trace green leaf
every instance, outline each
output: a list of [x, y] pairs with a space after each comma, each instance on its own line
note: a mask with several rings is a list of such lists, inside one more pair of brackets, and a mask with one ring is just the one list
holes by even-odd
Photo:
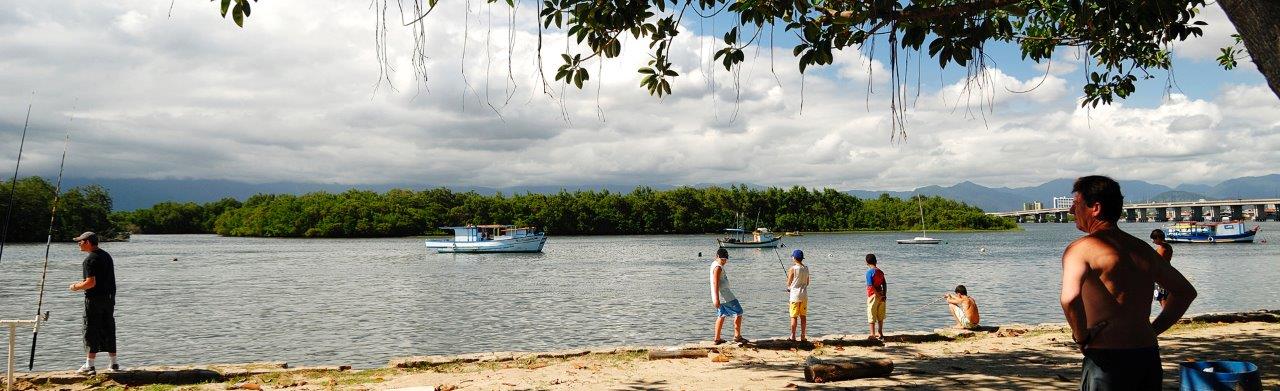
[[251, 3], [247, 0], [241, 0], [242, 8], [243, 13], [244, 17], [249, 17], [251, 13], [250, 4]]
[[648, 68], [638, 68], [638, 73], [651, 75], [655, 73], [654, 69]]
[[240, 27], [243, 27], [243, 16], [242, 9], [238, 3], [237, 5], [233, 7], [232, 12], [233, 21]]
[[230, 6], [231, 0], [222, 0], [221, 5], [221, 15], [225, 18], [228, 12]]

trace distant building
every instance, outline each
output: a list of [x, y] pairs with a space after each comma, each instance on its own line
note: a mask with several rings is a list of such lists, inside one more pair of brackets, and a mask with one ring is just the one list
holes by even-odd
[[1053, 197], [1052, 202], [1053, 208], [1058, 209], [1069, 209], [1073, 201], [1073, 197]]
[[1023, 203], [1023, 210], [1038, 210], [1043, 209], [1043, 204], [1037, 200], [1032, 202], [1027, 202]]

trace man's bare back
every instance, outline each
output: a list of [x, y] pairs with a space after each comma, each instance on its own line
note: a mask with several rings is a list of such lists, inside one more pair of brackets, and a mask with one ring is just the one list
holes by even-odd
[[[1078, 228], [1088, 234], [1069, 245], [1063, 255], [1063, 282], [1061, 299], [1065, 315], [1081, 348], [1125, 349], [1156, 346], [1156, 336], [1171, 327], [1185, 312], [1196, 294], [1189, 282], [1145, 242], [1119, 229], [1114, 222], [1098, 218], [1098, 204], [1088, 205], [1076, 194], [1077, 206], [1073, 206]], [[1148, 321], [1151, 308], [1151, 288], [1154, 281], [1170, 292], [1169, 303], [1155, 321]]]
[[1155, 334], [1148, 319], [1151, 309], [1150, 293], [1153, 280], [1149, 271], [1161, 263], [1158, 255], [1144, 242], [1118, 229], [1109, 229], [1088, 235], [1073, 242], [1064, 253], [1064, 270], [1083, 268], [1084, 272], [1079, 281], [1081, 285], [1079, 298], [1083, 307], [1083, 316], [1073, 324], [1082, 331], [1094, 329], [1092, 334], [1077, 334], [1077, 340], [1088, 339], [1088, 347], [1121, 349], [1156, 346]]

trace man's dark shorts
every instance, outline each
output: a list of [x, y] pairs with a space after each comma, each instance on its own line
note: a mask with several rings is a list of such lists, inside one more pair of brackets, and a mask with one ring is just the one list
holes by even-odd
[[86, 297], [85, 304], [84, 329], [84, 339], [85, 345], [90, 353], [106, 352], [111, 353], [116, 352], [116, 330], [114, 316], [114, 297]]
[[1081, 389], [1085, 391], [1126, 390], [1157, 390], [1161, 389], [1162, 371], [1158, 347], [1131, 349], [1085, 349], [1084, 354]]

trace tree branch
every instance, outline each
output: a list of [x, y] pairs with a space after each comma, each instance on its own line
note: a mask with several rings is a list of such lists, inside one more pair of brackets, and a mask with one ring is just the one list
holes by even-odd
[[[1024, 0], [981, 0], [979, 1], [942, 6], [911, 9], [911, 7], [898, 11], [876, 11], [875, 18], [887, 21], [912, 22], [925, 21], [945, 17], [967, 16], [984, 11], [998, 9], [1019, 3]], [[849, 19], [853, 17], [853, 11], [839, 11], [824, 7], [818, 7], [828, 16]]]

